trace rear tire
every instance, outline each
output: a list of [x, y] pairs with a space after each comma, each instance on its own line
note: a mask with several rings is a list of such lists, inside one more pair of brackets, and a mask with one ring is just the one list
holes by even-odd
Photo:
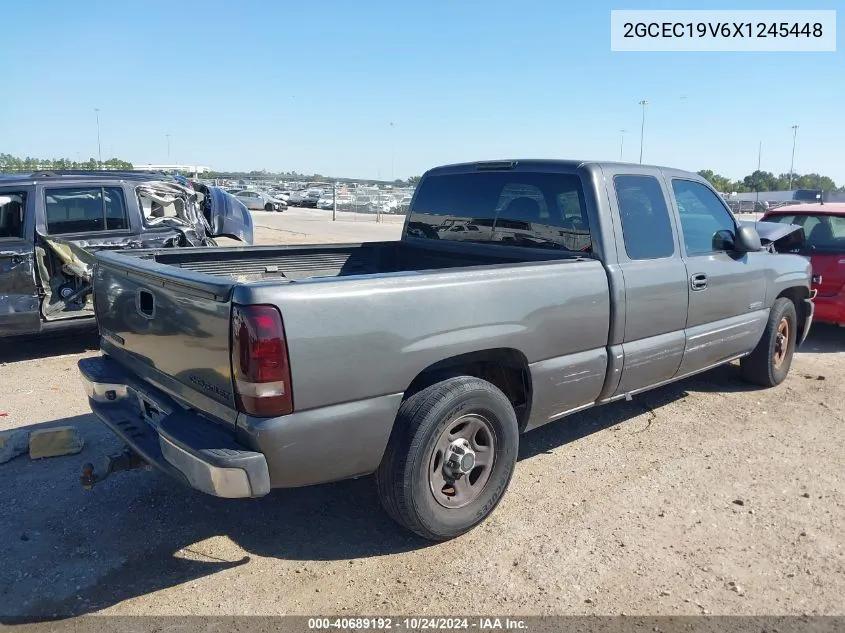
[[[514, 409], [506, 396], [491, 383], [471, 376], [458, 376], [445, 379], [415, 393], [406, 399], [400, 407], [388, 445], [375, 477], [377, 490], [384, 509], [396, 522], [424, 538], [435, 541], [444, 541], [466, 533], [489, 516], [503, 496], [515, 468], [519, 442], [519, 429]], [[469, 449], [471, 459], [464, 453], [455, 452]], [[467, 469], [460, 474], [454, 468]]]
[[773, 387], [782, 383], [788, 375], [797, 341], [797, 318], [795, 306], [788, 298], [778, 298], [772, 308], [762, 337], [754, 351], [748, 356], [741, 359], [740, 365], [743, 378], [750, 382], [765, 387]]

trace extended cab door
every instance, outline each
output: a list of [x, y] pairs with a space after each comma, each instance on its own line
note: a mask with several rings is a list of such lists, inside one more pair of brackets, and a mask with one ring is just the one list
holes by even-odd
[[34, 231], [33, 213], [34, 199], [32, 187], [0, 188], [0, 336], [5, 336], [36, 333], [40, 330], [39, 300], [34, 273], [34, 249], [32, 238]]
[[672, 192], [672, 202], [679, 223], [689, 288], [689, 304], [686, 328], [686, 348], [678, 375], [683, 375], [709, 367], [752, 350], [759, 340], [767, 320], [765, 264], [767, 253], [737, 253], [732, 250], [737, 227], [736, 221], [719, 195], [703, 183], [683, 176], [665, 173], [667, 183]]
[[615, 395], [636, 391], [671, 379], [676, 373], [683, 357], [685, 342], [684, 330], [687, 318], [687, 275], [678, 242], [674, 216], [670, 212], [665, 184], [653, 168], [640, 168], [635, 166], [603, 167], [608, 189], [609, 202], [612, 212], [618, 263], [624, 282], [624, 324], [622, 373]]

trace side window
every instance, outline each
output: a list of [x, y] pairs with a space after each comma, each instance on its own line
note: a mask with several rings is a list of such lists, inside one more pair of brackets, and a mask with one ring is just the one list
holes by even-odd
[[651, 176], [620, 175], [614, 177], [614, 186], [620, 211], [625, 249], [631, 260], [644, 260], [670, 257], [675, 253], [674, 240], [668, 210], [662, 190], [657, 179]]
[[7, 238], [23, 238], [24, 217], [26, 206], [26, 192], [0, 192], [0, 239]]
[[687, 253], [691, 256], [731, 250], [735, 237], [736, 226], [733, 218], [719, 199], [709, 188], [695, 181], [672, 179], [672, 186], [680, 218], [681, 230]]
[[129, 228], [125, 202], [122, 188], [116, 187], [108, 187], [103, 189], [106, 214], [106, 226], [107, 230], [125, 230]]
[[55, 235], [85, 232], [126, 229], [128, 226], [122, 189], [114, 187], [90, 187], [86, 188], [45, 189], [45, 209], [48, 234]]

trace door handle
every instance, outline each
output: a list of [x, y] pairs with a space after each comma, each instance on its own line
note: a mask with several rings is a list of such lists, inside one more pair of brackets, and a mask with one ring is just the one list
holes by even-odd
[[706, 274], [702, 273], [698, 273], [691, 276], [690, 281], [690, 286], [693, 291], [698, 291], [706, 289], [707, 285], [707, 278]]

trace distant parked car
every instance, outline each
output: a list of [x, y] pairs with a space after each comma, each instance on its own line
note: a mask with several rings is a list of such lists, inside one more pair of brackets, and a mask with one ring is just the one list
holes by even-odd
[[817, 292], [815, 303], [815, 320], [834, 323], [845, 326], [845, 203], [827, 203], [825, 204], [803, 204], [786, 206], [773, 209], [764, 214], [760, 221], [797, 225], [803, 228], [806, 238], [805, 244], [798, 249], [799, 254], [809, 257], [813, 270], [812, 286]]
[[324, 193], [322, 189], [310, 189], [305, 192], [300, 201], [299, 206], [310, 208], [317, 208], [318, 201], [323, 197]]
[[267, 194], [255, 191], [250, 191], [244, 190], [234, 194], [236, 198], [240, 201], [249, 209], [254, 210], [277, 211], [284, 211], [287, 207], [287, 203], [281, 200], [272, 197]]

